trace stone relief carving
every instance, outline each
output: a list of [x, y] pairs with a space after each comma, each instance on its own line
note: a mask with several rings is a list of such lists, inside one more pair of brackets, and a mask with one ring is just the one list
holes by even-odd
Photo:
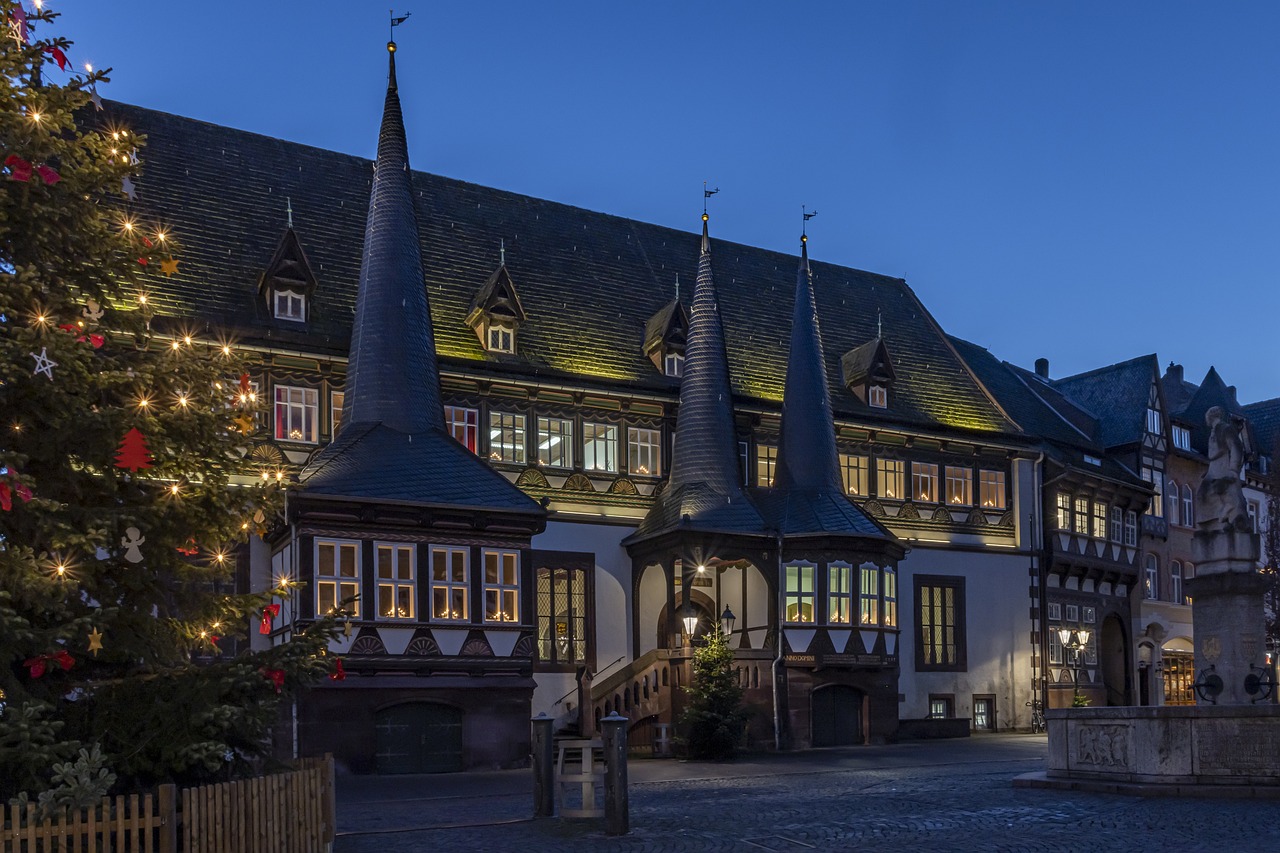
[[1109, 767], [1123, 767], [1127, 766], [1128, 732], [1124, 726], [1110, 725], [1084, 725], [1079, 728], [1077, 734], [1077, 763]]

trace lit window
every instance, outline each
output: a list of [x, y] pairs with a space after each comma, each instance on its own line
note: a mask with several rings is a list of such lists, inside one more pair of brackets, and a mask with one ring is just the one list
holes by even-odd
[[515, 551], [486, 550], [483, 555], [484, 563], [484, 571], [485, 621], [490, 622], [504, 622], [515, 623], [519, 622], [519, 596], [520, 592], [519, 553]]
[[500, 412], [490, 412], [489, 458], [493, 461], [524, 464], [526, 460], [525, 435], [525, 415]]
[[377, 560], [378, 612], [379, 618], [396, 619], [414, 619], [414, 603], [416, 592], [415, 574], [416, 546], [404, 544], [378, 544], [376, 550]]
[[867, 496], [868, 457], [848, 454], [840, 454], [840, 460], [843, 482], [847, 494], [857, 496]]
[[1189, 451], [1190, 449], [1191, 434], [1189, 429], [1182, 426], [1172, 425], [1172, 439], [1175, 448], [1182, 450]]
[[1089, 516], [1090, 502], [1087, 497], [1076, 497], [1074, 503], [1074, 531], [1086, 536], [1089, 535]]
[[877, 489], [879, 497], [888, 499], [901, 500], [904, 495], [905, 466], [903, 461], [890, 459], [876, 459]]
[[1120, 543], [1122, 539], [1123, 521], [1123, 510], [1117, 506], [1112, 506], [1110, 512], [1110, 540], [1116, 543]]
[[318, 410], [318, 393], [315, 389], [280, 386], [275, 386], [275, 438], [281, 440], [311, 443], [317, 442]]
[[925, 502], [936, 502], [938, 498], [938, 482], [939, 478], [938, 465], [929, 463], [912, 462], [912, 479], [913, 483], [912, 492], [914, 500]]
[[[1195, 577], [1195, 568], [1193, 564], [1189, 562], [1185, 562], [1183, 566], [1183, 579], [1190, 579]], [[1193, 604], [1193, 600], [1191, 596], [1187, 595], [1184, 587], [1182, 594], [1180, 603], [1188, 606]]]
[[683, 373], [684, 355], [680, 353], [671, 352], [665, 354], [663, 361], [663, 370], [665, 375], [671, 377], [681, 377]]
[[583, 466], [586, 471], [618, 472], [618, 428], [614, 425], [590, 423], [583, 423]]
[[1180, 517], [1179, 487], [1175, 480], [1170, 479], [1167, 483], [1167, 493], [1170, 497], [1167, 516], [1168, 520], [1171, 525], [1180, 525]]
[[514, 352], [514, 332], [510, 327], [491, 325], [488, 330], [488, 344], [487, 349], [491, 352], [510, 353]]
[[633, 427], [628, 429], [628, 449], [629, 453], [628, 466], [629, 473], [635, 475], [658, 476], [661, 472], [660, 460], [661, 434], [658, 429], [638, 428]]
[[1148, 506], [1145, 514], [1155, 517], [1163, 517], [1164, 513], [1163, 506], [1163, 476], [1161, 472], [1151, 468], [1142, 467], [1142, 479], [1151, 485], [1154, 493]]
[[468, 606], [468, 549], [440, 547], [431, 549], [432, 569], [431, 591], [432, 595], [432, 618], [437, 621], [469, 621], [470, 617]]
[[573, 468], [573, 421], [566, 419], [538, 417], [537, 421], [538, 437], [538, 461], [540, 465], [558, 468]]
[[814, 605], [815, 593], [814, 589], [815, 565], [803, 563], [793, 563], [785, 566], [785, 621], [791, 623], [814, 623]]
[[331, 424], [331, 435], [336, 436], [341, 426], [345, 395], [344, 392], [335, 391], [330, 394]]
[[276, 319], [281, 319], [300, 322], [305, 321], [306, 300], [302, 294], [287, 290], [275, 290], [274, 295], [274, 315]]
[[1093, 504], [1093, 524], [1092, 537], [1103, 540], [1107, 539], [1107, 504], [1095, 501]]
[[869, 406], [877, 408], [887, 408], [887, 391], [885, 387], [881, 385], [871, 385], [868, 390], [867, 402]]
[[[1194, 501], [1192, 487], [1188, 484], [1182, 485], [1182, 523], [1188, 527], [1194, 527], [1195, 523]], [[1175, 496], [1171, 494], [1170, 500], [1174, 500]]]
[[1155, 600], [1159, 598], [1159, 577], [1158, 560], [1155, 555], [1147, 555], [1145, 565], [1143, 593], [1143, 598], [1151, 600]]
[[775, 469], [777, 458], [777, 448], [769, 445], [758, 444], [756, 469], [757, 477], [757, 486], [770, 487], [774, 485]]
[[538, 568], [536, 597], [537, 617], [538, 657], [541, 662], [549, 664], [580, 665], [586, 662], [591, 633], [588, 629], [589, 605], [590, 598], [587, 593], [587, 571], [559, 568]]
[[964, 579], [960, 577], [917, 575], [915, 579], [917, 607], [916, 665], [917, 671], [940, 670], [960, 671], [966, 668], [966, 645], [964, 595]]
[[1133, 511], [1125, 511], [1124, 538], [1124, 544], [1129, 547], [1136, 547], [1138, 538], [1137, 531], [1137, 514]]
[[452, 437], [473, 453], [477, 452], [478, 446], [478, 410], [462, 407], [444, 406], [444, 416], [447, 429]]
[[896, 569], [889, 567], [884, 569], [882, 574], [883, 586], [883, 625], [890, 628], [897, 627], [897, 586]]
[[873, 565], [862, 565], [860, 573], [860, 586], [859, 590], [860, 606], [860, 625], [880, 625], [879, 600], [879, 569]]
[[1170, 563], [1170, 590], [1171, 600], [1177, 604], [1183, 604], [1183, 568], [1180, 561], [1175, 560]]
[[1072, 529], [1071, 517], [1071, 508], [1072, 500], [1069, 494], [1059, 491], [1056, 495], [1056, 526], [1058, 530], [1069, 531]]
[[990, 509], [1004, 509], [1006, 505], [1006, 476], [1004, 471], [983, 470], [979, 471], [980, 484], [980, 493], [979, 497], [982, 508]]
[[326, 615], [334, 612], [340, 606], [357, 619], [360, 615], [360, 543], [356, 542], [317, 539], [315, 544], [316, 610], [317, 615]]
[[972, 470], [964, 467], [946, 466], [945, 471], [947, 492], [946, 497], [946, 502], [951, 505], [968, 506], [972, 504]]
[[852, 567], [844, 563], [833, 562], [829, 564], [828, 605], [828, 623], [833, 624], [850, 624], [852, 619], [851, 609], [852, 603]]

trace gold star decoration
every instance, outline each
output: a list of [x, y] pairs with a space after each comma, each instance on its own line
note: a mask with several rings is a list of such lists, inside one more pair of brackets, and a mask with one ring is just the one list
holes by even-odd
[[248, 414], [243, 414], [234, 419], [234, 422], [241, 433], [247, 435], [253, 432], [254, 426], [254, 418]]
[[167, 278], [178, 272], [179, 260], [172, 258], [161, 261], [161, 271]]
[[96, 657], [99, 651], [103, 649], [102, 640], [102, 635], [95, 626], [89, 634], [89, 643], [88, 650]]
[[350, 638], [352, 634], [353, 628], [351, 621], [347, 620], [344, 624], [343, 631], [344, 637]]

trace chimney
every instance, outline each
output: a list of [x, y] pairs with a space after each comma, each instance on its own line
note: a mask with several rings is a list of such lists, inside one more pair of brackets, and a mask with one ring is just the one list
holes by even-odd
[[1166, 370], [1165, 378], [1180, 385], [1184, 380], [1184, 369], [1182, 365], [1174, 363], [1171, 361]]
[[1047, 380], [1049, 377], [1049, 360], [1046, 358], [1038, 358], [1035, 362], [1035, 371], [1036, 375]]
[[1226, 389], [1229, 400], [1234, 407], [1238, 407], [1239, 405], [1237, 397], [1237, 387], [1233, 385], [1228, 387]]

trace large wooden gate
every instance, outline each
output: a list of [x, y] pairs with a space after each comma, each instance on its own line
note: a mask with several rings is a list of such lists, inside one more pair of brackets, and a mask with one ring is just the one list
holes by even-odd
[[377, 772], [384, 774], [436, 773], [462, 770], [463, 764], [462, 741], [462, 710], [449, 706], [426, 702], [395, 705], [378, 712], [375, 718]]
[[815, 689], [812, 694], [812, 746], [817, 747], [852, 745], [863, 744], [862, 708], [863, 704], [863, 693], [855, 688], [843, 685], [832, 685]]

